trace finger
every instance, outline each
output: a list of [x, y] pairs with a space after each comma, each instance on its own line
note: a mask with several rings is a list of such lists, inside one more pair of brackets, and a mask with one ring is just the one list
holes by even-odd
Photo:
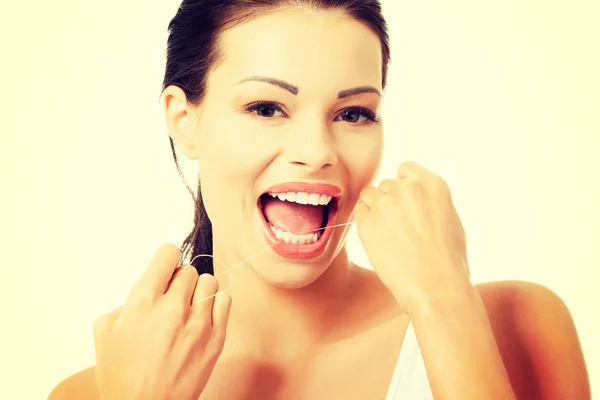
[[219, 287], [217, 279], [212, 274], [204, 273], [198, 278], [192, 300], [192, 312], [203, 316], [204, 318], [211, 317], [215, 296], [212, 296], [217, 292]]
[[415, 162], [409, 161], [403, 163], [398, 167], [397, 177], [400, 179], [413, 179], [417, 181], [421, 182], [428, 187], [437, 184], [441, 179], [438, 175]]
[[227, 329], [227, 325], [229, 318], [231, 306], [231, 298], [228, 293], [220, 292], [215, 296], [214, 300], [214, 304], [212, 310], [212, 315], [213, 325], [215, 329], [217, 337], [224, 338]]
[[158, 298], [164, 294], [175, 269], [179, 264], [181, 254], [178, 247], [167, 242], [159, 247], [145, 272], [135, 284], [129, 296], [128, 301], [144, 298]]
[[368, 188], [363, 189], [359, 197], [359, 201], [366, 204], [369, 208], [373, 208], [377, 202], [381, 197], [385, 195], [383, 191], [371, 186], [366, 187]]
[[354, 218], [357, 223], [357, 224], [361, 224], [363, 220], [366, 216], [370, 210], [368, 206], [364, 203], [363, 202], [359, 202], [355, 208], [354, 211]]
[[378, 186], [378, 189], [382, 191], [395, 197], [399, 196], [401, 191], [401, 187], [402, 181], [399, 179], [385, 179], [387, 180], [383, 180]]
[[178, 298], [186, 305], [190, 305], [192, 297], [196, 287], [196, 283], [199, 276], [196, 268], [190, 265], [186, 265], [182, 266], [178, 266], [173, 275], [167, 288], [165, 293], [166, 297], [174, 298]]
[[415, 177], [419, 175], [420, 172], [423, 168], [418, 164], [412, 161], [406, 161], [401, 163], [398, 169], [397, 173], [397, 177], [400, 179], [406, 178], [411, 176]]

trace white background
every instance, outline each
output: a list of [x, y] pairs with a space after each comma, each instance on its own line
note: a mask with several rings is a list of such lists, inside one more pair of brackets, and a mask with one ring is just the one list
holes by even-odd
[[[2, 194], [0, 212], [2, 278], [0, 344], [0, 399], [44, 399], [59, 380], [94, 363], [92, 323], [96, 316], [120, 304], [160, 242], [180, 243], [192, 227], [192, 204], [172, 161], [159, 100], [168, 24], [179, 2], [170, 0], [38, 1], [3, 3], [0, 18], [2, 96], [0, 100], [0, 149]], [[600, 392], [600, 328], [597, 323], [600, 212], [598, 145], [600, 101], [598, 3], [594, 1], [548, 2], [538, 1], [384, 1], [391, 36], [392, 60], [384, 110], [386, 151], [380, 178], [393, 177], [400, 162], [413, 159], [448, 180], [467, 232], [473, 281], [514, 279], [540, 282], [557, 292], [571, 309], [582, 341], [594, 391]], [[360, 264], [368, 265], [354, 232], [348, 243], [352, 257]]]

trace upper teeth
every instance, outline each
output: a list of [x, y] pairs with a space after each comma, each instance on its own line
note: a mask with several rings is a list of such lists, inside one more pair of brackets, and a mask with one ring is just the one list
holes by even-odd
[[269, 193], [270, 196], [274, 197], [278, 197], [280, 200], [285, 201], [293, 202], [301, 204], [309, 204], [317, 206], [320, 205], [327, 205], [331, 201], [332, 197], [324, 194], [311, 193], [311, 194], [303, 192], [288, 192], [286, 193]]

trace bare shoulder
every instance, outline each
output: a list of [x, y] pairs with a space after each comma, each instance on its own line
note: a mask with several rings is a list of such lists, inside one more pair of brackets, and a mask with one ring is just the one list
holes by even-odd
[[579, 338], [572, 316], [566, 304], [555, 292], [540, 284], [522, 281], [498, 281], [475, 285], [485, 306], [499, 350], [512, 382], [516, 390], [530, 390], [534, 384], [536, 393], [562, 393], [565, 398], [589, 399], [589, 379]]
[[566, 304], [555, 292], [540, 284], [523, 281], [494, 281], [475, 285], [488, 313], [492, 323], [496, 322], [505, 323], [509, 322], [516, 329], [525, 329], [531, 332], [532, 329], [549, 328], [575, 331], [575, 327], [569, 310]]
[[50, 394], [48, 400], [68, 400], [77, 399], [100, 400], [96, 387], [94, 367], [89, 367], [66, 378], [57, 385]]

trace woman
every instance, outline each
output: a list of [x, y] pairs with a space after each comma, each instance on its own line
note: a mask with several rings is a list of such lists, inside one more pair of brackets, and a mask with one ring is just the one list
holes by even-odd
[[[497, 282], [474, 286], [469, 280], [464, 233], [444, 180], [415, 163], [401, 163], [396, 176], [371, 187], [382, 153], [381, 99], [390, 55], [387, 32], [377, 0], [219, 1], [184, 1], [171, 23], [163, 92], [166, 118], [176, 163], [175, 146], [186, 157], [199, 163], [200, 171], [194, 230], [183, 244], [183, 257], [190, 256], [195, 268], [178, 266], [182, 255], [173, 244], [161, 247], [121, 308], [98, 319], [95, 325], [97, 364], [63, 381], [49, 398], [160, 399], [589, 399], [589, 383], [577, 334], [567, 308], [554, 293], [538, 285], [521, 282]], [[375, 273], [350, 263], [345, 247], [349, 221], [354, 221]], [[230, 289], [213, 277], [243, 262], [231, 275]], [[215, 255], [214, 270], [210, 259], [201, 254]]]

